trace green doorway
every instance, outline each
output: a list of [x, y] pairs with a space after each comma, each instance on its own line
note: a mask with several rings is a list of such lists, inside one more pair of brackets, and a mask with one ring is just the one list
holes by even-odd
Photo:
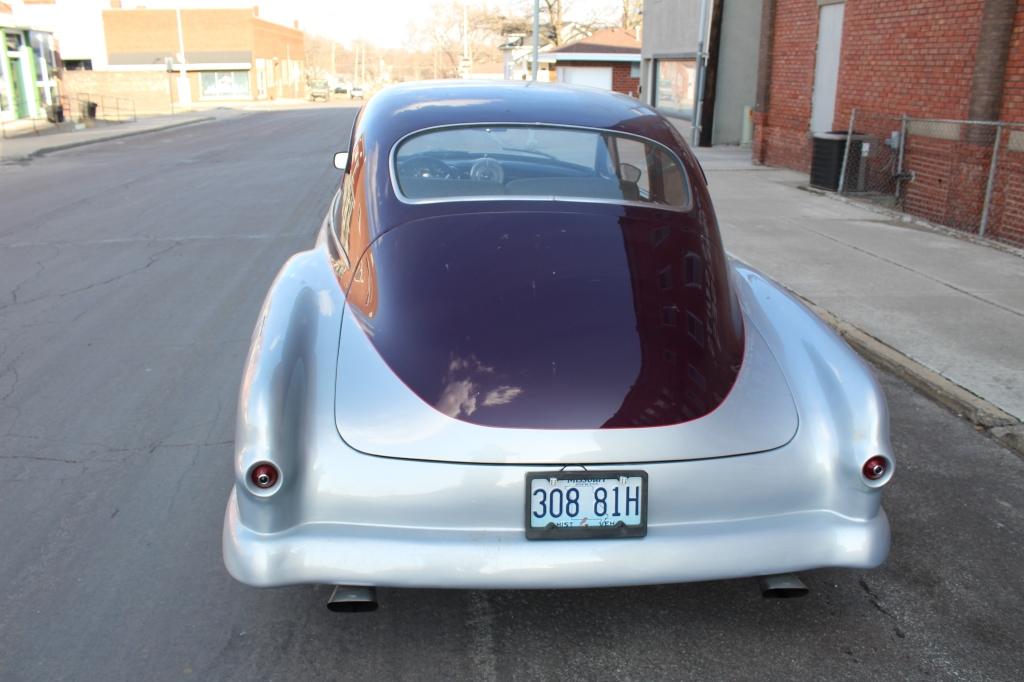
[[10, 80], [12, 85], [13, 107], [16, 118], [23, 118], [28, 116], [28, 108], [26, 96], [26, 91], [20, 57], [9, 56]]

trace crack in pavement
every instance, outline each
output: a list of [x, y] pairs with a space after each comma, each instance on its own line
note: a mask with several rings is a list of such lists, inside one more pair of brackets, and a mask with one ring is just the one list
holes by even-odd
[[144, 265], [114, 276], [105, 280], [88, 285], [83, 287], [58, 294], [59, 299], [75, 294], [90, 290], [97, 287], [104, 286], [136, 273], [141, 272], [149, 268], [157, 262], [164, 255], [174, 249], [182, 245], [180, 241], [173, 241], [170, 245], [149, 256], [147, 263]]
[[47, 262], [59, 258], [62, 248], [58, 245], [54, 245], [52, 250], [46, 257], [35, 260], [36, 270], [18, 282], [11, 291], [10, 296], [11, 300], [7, 303], [0, 306], [0, 310], [10, 306], [18, 305], [20, 303], [18, 299], [21, 289], [29, 282], [35, 279], [45, 271]]
[[868, 256], [875, 258], [895, 267], [911, 272], [928, 280], [964, 295], [1019, 317], [1024, 317], [1024, 313], [1015, 309], [985, 298], [979, 295], [938, 278], [932, 276], [927, 273], [886, 257], [882, 255], [811, 228], [803, 227], [804, 230]]
[[869, 601], [875, 609], [893, 621], [894, 633], [901, 639], [905, 637], [905, 634], [898, 624], [898, 620], [897, 616], [881, 605], [879, 596], [868, 584], [864, 578], [859, 578], [858, 582], [863, 591], [868, 595]]
[[[22, 301], [12, 301], [0, 306], [0, 312], [16, 307], [20, 307], [44, 300], [56, 297], [61, 299], [99, 287], [107, 285], [129, 276], [146, 270], [158, 262], [160, 258], [172, 250], [182, 245], [181, 240], [173, 240], [171, 244], [150, 255], [144, 265], [136, 267], [103, 280], [63, 292], [46, 294]], [[33, 277], [39, 274], [34, 272]]]

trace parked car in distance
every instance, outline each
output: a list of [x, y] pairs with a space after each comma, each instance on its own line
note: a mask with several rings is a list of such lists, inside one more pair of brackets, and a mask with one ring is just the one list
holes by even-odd
[[338, 83], [334, 88], [333, 92], [336, 94], [348, 94], [348, 87], [344, 84]]
[[880, 499], [895, 470], [885, 398], [872, 372], [852, 350], [797, 299], [755, 270], [726, 256], [702, 169], [673, 124], [653, 109], [622, 95], [556, 84], [454, 82], [402, 83], [368, 99], [355, 123], [349, 152], [336, 153], [341, 180], [313, 247], [288, 259], [271, 286], [256, 324], [240, 388], [233, 481], [223, 528], [223, 557], [230, 575], [251, 586], [334, 585], [328, 607], [348, 611], [376, 609], [376, 587], [486, 589], [608, 587], [758, 577], [766, 596], [793, 596], [807, 591], [795, 573], [816, 568], [872, 568], [885, 561], [891, 533]]
[[365, 89], [361, 86], [352, 86], [349, 91], [350, 97], [352, 99], [362, 99], [365, 95]]
[[331, 96], [331, 89], [327, 80], [325, 79], [318, 79], [310, 82], [309, 87], [309, 96], [311, 101], [317, 101], [315, 100], [329, 101]]

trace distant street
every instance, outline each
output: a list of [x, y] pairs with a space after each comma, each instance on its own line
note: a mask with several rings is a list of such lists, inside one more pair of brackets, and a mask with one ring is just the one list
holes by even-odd
[[310, 247], [338, 180], [331, 154], [346, 147], [356, 109], [346, 104], [252, 113], [57, 153], [20, 165], [0, 165], [0, 611], [0, 680], [619, 679], [1019, 679], [1024, 662], [1024, 460], [889, 375], [881, 377], [890, 401], [898, 470], [885, 502], [894, 528], [889, 564], [872, 572], [825, 570], [803, 575], [812, 593], [802, 600], [763, 601], [751, 580], [625, 589], [523, 592], [381, 590], [379, 612], [351, 615], [328, 613], [326, 585], [256, 591], [232, 581], [220, 561], [221, 522], [231, 484], [236, 392], [250, 336], [262, 298], [277, 270], [292, 253]]

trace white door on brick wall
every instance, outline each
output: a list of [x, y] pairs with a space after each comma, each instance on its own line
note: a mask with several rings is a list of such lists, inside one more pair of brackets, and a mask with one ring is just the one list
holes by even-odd
[[558, 82], [601, 88], [608, 90], [612, 90], [612, 67], [602, 67], [564, 66], [557, 69]]
[[835, 109], [844, 13], [844, 3], [824, 5], [820, 7], [818, 35], [812, 103], [811, 132], [824, 132], [832, 129]]

